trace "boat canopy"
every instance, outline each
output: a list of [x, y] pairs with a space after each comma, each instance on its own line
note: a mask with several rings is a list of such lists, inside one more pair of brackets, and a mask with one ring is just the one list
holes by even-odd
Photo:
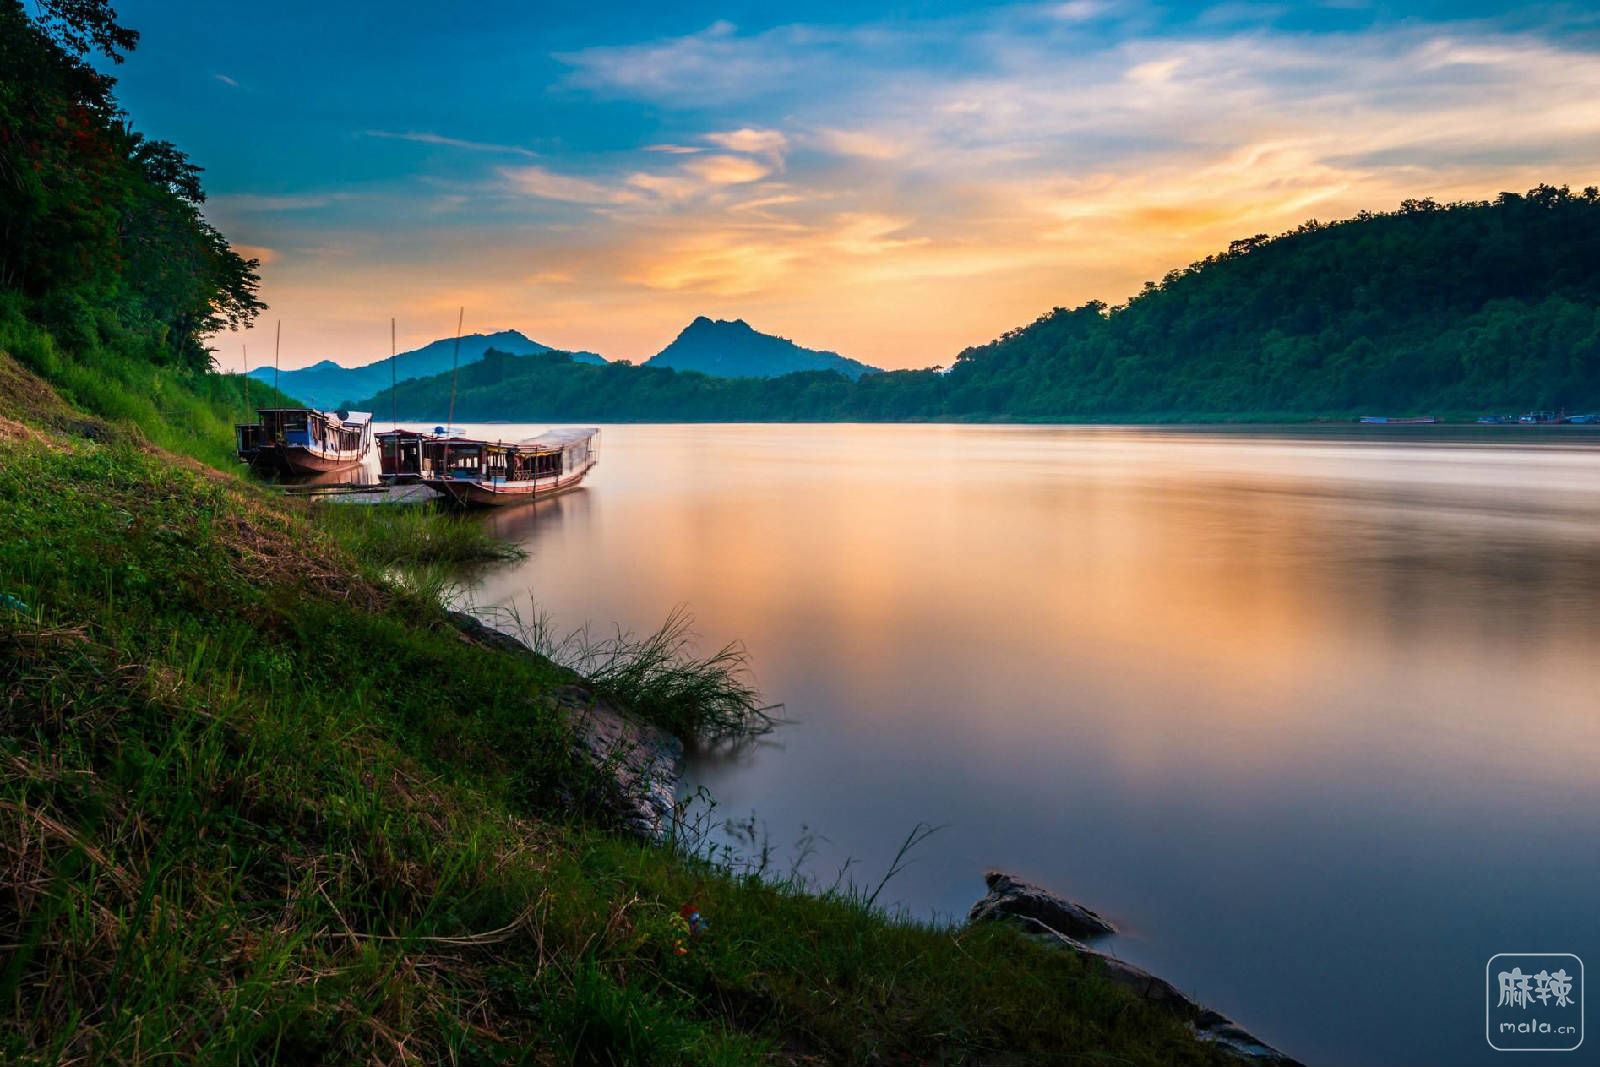
[[585, 428], [567, 428], [551, 430], [539, 435], [516, 442], [519, 447], [555, 450], [591, 439], [599, 433], [599, 429], [594, 427]]

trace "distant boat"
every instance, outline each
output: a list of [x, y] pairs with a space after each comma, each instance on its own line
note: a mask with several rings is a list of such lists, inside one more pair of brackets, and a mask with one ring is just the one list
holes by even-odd
[[435, 438], [421, 442], [421, 481], [463, 505], [500, 506], [530, 501], [574, 488], [598, 460], [599, 429], [593, 427], [555, 430], [513, 444], [457, 437]]
[[1477, 423], [1482, 424], [1511, 424], [1517, 421], [1516, 417], [1508, 415], [1485, 415], [1477, 418]]
[[1366, 416], [1360, 417], [1359, 422], [1363, 424], [1378, 425], [1431, 425], [1437, 422], [1436, 417], [1429, 415], [1428, 416], [1406, 417], [1374, 416]]
[[1549, 411], [1529, 411], [1519, 417], [1518, 422], [1522, 424], [1545, 424], [1559, 421], [1557, 413]]
[[326, 412], [308, 408], [258, 409], [259, 422], [236, 425], [236, 448], [240, 459], [256, 467], [282, 470], [295, 474], [314, 474], [345, 469], [359, 464], [366, 456], [372, 445], [371, 413], [362, 412]]

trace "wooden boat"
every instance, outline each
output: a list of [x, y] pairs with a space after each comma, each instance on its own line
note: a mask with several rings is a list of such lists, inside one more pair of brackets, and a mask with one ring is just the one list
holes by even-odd
[[357, 465], [367, 456], [372, 444], [371, 414], [363, 412], [326, 412], [308, 408], [258, 409], [259, 423], [236, 425], [236, 444], [239, 458], [257, 467], [275, 469], [295, 474], [312, 474], [340, 470]]
[[599, 429], [593, 427], [555, 430], [513, 444], [458, 437], [443, 437], [422, 442], [421, 480], [461, 504], [471, 506], [501, 506], [535, 500], [575, 487], [598, 460]]
[[1436, 417], [1431, 416], [1405, 417], [1373, 416], [1364, 416], [1359, 419], [1360, 424], [1377, 425], [1434, 425], [1437, 421]]
[[423, 470], [422, 463], [424, 442], [434, 440], [435, 435], [424, 432], [396, 428], [374, 435], [378, 446], [380, 469], [380, 481], [393, 484], [410, 484], [421, 480]]

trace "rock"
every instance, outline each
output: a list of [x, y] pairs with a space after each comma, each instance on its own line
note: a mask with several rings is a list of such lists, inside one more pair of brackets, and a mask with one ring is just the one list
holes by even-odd
[[969, 921], [989, 921], [1009, 916], [1019, 916], [1037, 920], [1053, 931], [1080, 938], [1101, 936], [1115, 932], [1114, 925], [1093, 911], [1049, 892], [1042, 888], [999, 871], [990, 871], [984, 876], [990, 892], [975, 904], [969, 914]]
[[[1001, 921], [1016, 928], [1028, 939], [1051, 948], [1078, 954], [1097, 963], [1104, 978], [1129, 990], [1135, 997], [1184, 1019], [1195, 1036], [1240, 1061], [1262, 1067], [1302, 1067], [1299, 1063], [1244, 1030], [1230, 1019], [1202, 1005], [1160, 977], [1089, 946], [1049, 924], [1030, 909], [1044, 901], [1051, 907], [1065, 905], [1066, 909], [1055, 913], [1076, 921], [1080, 911], [1104, 926], [1095, 932], [1110, 933], [1110, 924], [1093, 912], [999, 872], [990, 872], [985, 878], [991, 892], [973, 907], [969, 921]], [[1023, 902], [1015, 910], [1006, 904], [1007, 900]]]
[[[684, 748], [679, 740], [666, 732], [602, 701], [581, 684], [567, 684], [557, 694], [557, 707], [572, 729], [578, 751], [601, 771], [608, 787], [600, 801], [626, 830], [656, 841], [669, 834], [676, 811], [676, 790]], [[512, 635], [496, 630], [469, 614], [451, 611], [450, 617], [467, 641], [530, 657], [539, 655]], [[568, 672], [575, 683], [582, 682], [576, 672]]]
[[450, 619], [461, 632], [465, 641], [525, 656], [539, 656], [536, 652], [514, 636], [489, 626], [477, 618], [465, 612], [446, 610]]
[[1198, 1022], [1189, 1024], [1199, 1039], [1214, 1044], [1237, 1059], [1270, 1067], [1301, 1067], [1298, 1063], [1214, 1012], [1207, 1012], [1221, 1021], [1216, 1025], [1208, 1027]]
[[604, 772], [616, 789], [611, 801], [613, 810], [625, 827], [645, 838], [660, 839], [670, 831], [676, 808], [676, 788], [684, 749], [679, 739], [612, 706], [597, 702], [582, 687], [568, 686], [562, 695], [561, 706], [584, 754]]

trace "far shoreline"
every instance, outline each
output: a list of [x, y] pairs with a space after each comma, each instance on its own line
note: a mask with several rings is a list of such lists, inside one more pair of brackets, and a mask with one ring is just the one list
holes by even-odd
[[[1047, 417], [990, 418], [972, 417], [885, 419], [646, 419], [586, 416], [531, 416], [523, 418], [476, 418], [458, 414], [454, 425], [497, 426], [544, 425], [587, 423], [603, 426], [897, 426], [901, 425], [998, 426], [1064, 426], [1089, 428], [1173, 431], [1240, 431], [1326, 432], [1337, 431], [1354, 436], [1405, 438], [1453, 434], [1590, 436], [1600, 438], [1600, 423], [1486, 424], [1464, 418], [1459, 421], [1446, 417], [1433, 424], [1362, 424], [1355, 417], [1295, 416], [1250, 417], [1189, 415], [1169, 419], [1136, 417]], [[444, 416], [401, 416], [398, 422], [445, 424]]]

